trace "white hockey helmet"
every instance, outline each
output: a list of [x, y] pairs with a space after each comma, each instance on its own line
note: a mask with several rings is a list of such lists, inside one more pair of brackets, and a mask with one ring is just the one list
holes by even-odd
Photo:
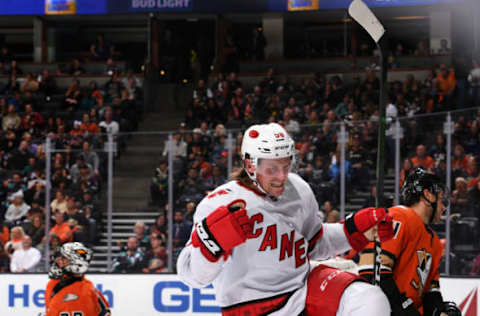
[[[254, 125], [246, 130], [243, 137], [241, 149], [242, 160], [249, 159], [251, 164], [257, 169], [259, 159], [278, 159], [290, 157], [292, 158], [292, 164], [293, 166], [296, 151], [295, 150], [295, 143], [286, 130], [286, 129], [277, 123]], [[245, 170], [253, 182], [258, 186], [256, 179], [256, 170], [253, 174], [247, 171], [244, 163]]]
[[80, 242], [70, 242], [62, 245], [60, 249], [60, 255], [70, 260], [69, 264], [64, 268], [65, 272], [73, 274], [85, 274], [87, 271], [93, 254], [92, 250], [86, 247]]

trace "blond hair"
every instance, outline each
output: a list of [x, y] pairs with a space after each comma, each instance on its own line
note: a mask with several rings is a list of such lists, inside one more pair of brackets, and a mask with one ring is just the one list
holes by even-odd
[[25, 233], [22, 227], [18, 226], [16, 226], [12, 228], [10, 234], [10, 239], [13, 240], [14, 233], [20, 233], [21, 237], [19, 238], [24, 238], [22, 237], [26, 234]]

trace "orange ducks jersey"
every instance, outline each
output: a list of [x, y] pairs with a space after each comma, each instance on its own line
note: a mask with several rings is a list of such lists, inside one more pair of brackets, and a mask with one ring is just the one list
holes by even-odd
[[106, 300], [100, 292], [95, 288], [91, 282], [83, 277], [78, 278], [73, 278], [62, 280], [51, 279], [48, 283], [45, 293], [46, 316], [111, 316], [108, 304]]
[[[381, 275], [393, 273], [393, 278], [400, 292], [411, 298], [419, 311], [422, 312], [421, 308], [423, 295], [429, 291], [439, 291], [439, 269], [442, 253], [442, 247], [439, 239], [435, 232], [423, 222], [419, 215], [412, 209], [405, 206], [394, 206], [388, 210], [393, 217], [394, 231], [394, 238], [381, 244], [382, 254]], [[369, 279], [373, 276], [373, 250], [374, 244], [370, 243], [360, 257], [359, 270], [359, 274]]]

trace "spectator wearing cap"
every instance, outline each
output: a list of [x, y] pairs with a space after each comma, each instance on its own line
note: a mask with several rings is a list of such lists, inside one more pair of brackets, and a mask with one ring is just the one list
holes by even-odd
[[51, 228], [50, 233], [50, 234], [54, 234], [58, 236], [60, 239], [61, 244], [65, 243], [66, 242], [71, 242], [73, 238], [72, 231], [69, 225], [65, 220], [65, 214], [59, 211], [55, 213], [55, 220], [56, 224]]
[[40, 261], [41, 257], [41, 252], [32, 246], [32, 240], [29, 235], [24, 235], [22, 239], [22, 248], [15, 250], [12, 256], [10, 266], [10, 271], [16, 273], [33, 272], [35, 267], [37, 266]]
[[76, 161], [71, 167], [69, 171], [72, 181], [75, 185], [78, 181], [80, 177], [80, 169], [84, 166], [86, 166], [89, 170], [93, 172], [93, 167], [85, 162], [84, 157], [84, 155], [78, 154], [76, 157]]
[[11, 196], [11, 203], [7, 209], [5, 216], [6, 223], [11, 226], [18, 225], [26, 218], [27, 214], [31, 207], [25, 203], [23, 197], [23, 191], [18, 191]]
[[73, 129], [69, 131], [70, 136], [83, 136], [84, 134], [84, 130], [81, 129], [82, 122], [77, 120], [76, 119], [73, 123]]

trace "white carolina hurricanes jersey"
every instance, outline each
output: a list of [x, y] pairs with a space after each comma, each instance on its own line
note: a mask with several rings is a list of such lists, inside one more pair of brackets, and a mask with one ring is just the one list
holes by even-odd
[[343, 224], [323, 224], [317, 203], [309, 185], [298, 175], [290, 173], [282, 196], [276, 200], [261, 195], [233, 180], [219, 187], [199, 203], [194, 216], [194, 224], [199, 222], [220, 206], [229, 204], [237, 200], [243, 200], [246, 204], [247, 215], [254, 221], [253, 237], [233, 249], [232, 255], [225, 260], [223, 257], [216, 262], [210, 262], [202, 255], [199, 248], [194, 248], [189, 241], [182, 251], [177, 262], [177, 270], [181, 279], [192, 287], [204, 287], [213, 282], [216, 293], [216, 301], [223, 307], [276, 296], [282, 294], [293, 293], [284, 307], [270, 315], [298, 315], [304, 308], [306, 293], [306, 282], [309, 271], [309, 259], [322, 260], [344, 252], [351, 248], [343, 231]]

